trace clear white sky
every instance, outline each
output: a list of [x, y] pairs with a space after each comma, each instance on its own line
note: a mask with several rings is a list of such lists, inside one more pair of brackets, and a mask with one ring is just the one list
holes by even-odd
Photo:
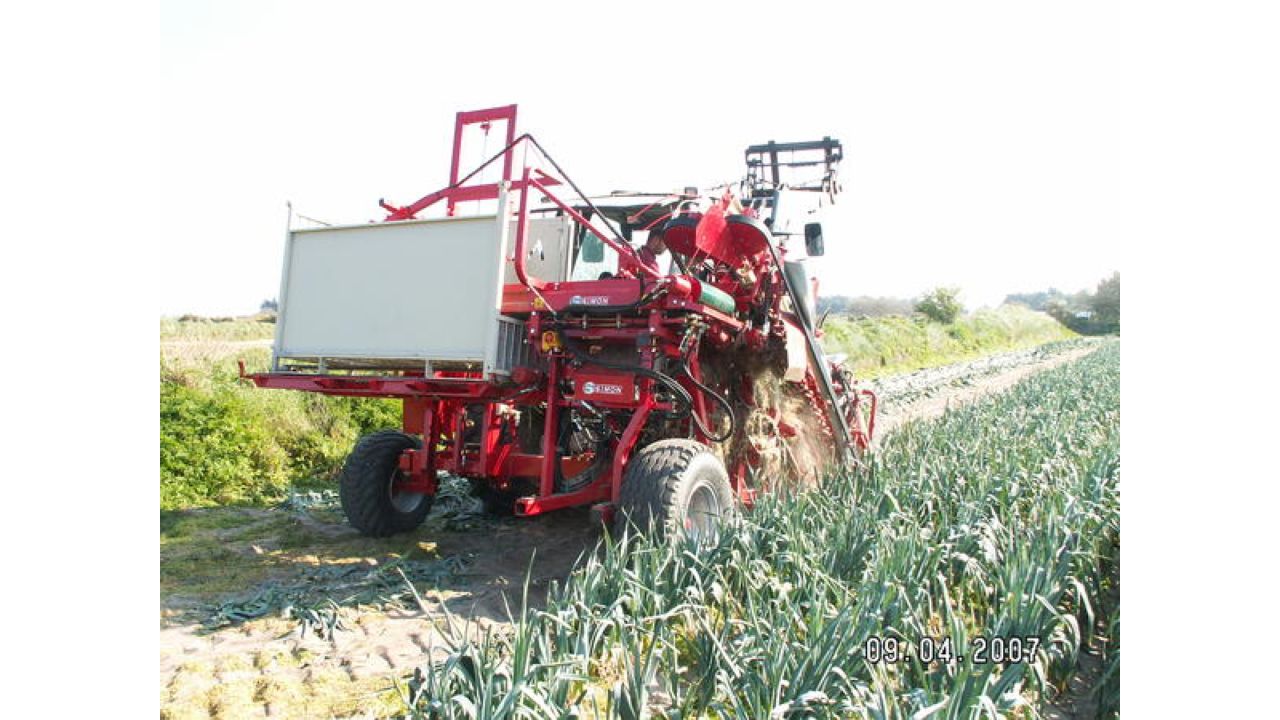
[[405, 203], [446, 184], [454, 112], [517, 102], [522, 130], [531, 131], [588, 192], [704, 186], [740, 177], [745, 145], [835, 136], [844, 143], [843, 194], [825, 224], [828, 254], [820, 270], [824, 293], [911, 296], [938, 284], [960, 285], [970, 306], [997, 303], [1009, 292], [1090, 287], [1119, 266], [1118, 250], [1130, 238], [1105, 220], [1124, 196], [1123, 182], [1108, 170], [1122, 145], [1115, 120], [1133, 100], [1133, 78], [1115, 70], [1114, 59], [1127, 51], [1121, 31], [1065, 5], [1010, 3], [917, 5], [894, 2], [848, 9], [801, 3], [710, 10], [699, 3], [644, 3], [627, 16], [602, 12], [609, 4], [579, 4], [555, 13], [538, 2], [498, 11], [483, 3], [286, 4], [255, 2], [169, 4], [161, 11], [170, 171], [165, 202], [187, 207], [172, 219], [183, 230], [163, 246], [160, 313], [246, 313], [277, 293], [287, 201], [304, 214], [334, 222], [379, 219], [378, 197]]

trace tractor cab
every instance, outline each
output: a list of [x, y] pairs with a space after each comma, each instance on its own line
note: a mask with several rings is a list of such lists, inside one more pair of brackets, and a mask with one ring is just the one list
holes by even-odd
[[[591, 206], [581, 205], [576, 209], [587, 217], [599, 217], [601, 224], [617, 230], [618, 235], [636, 249], [643, 245], [654, 230], [660, 228], [672, 217], [680, 213], [682, 208], [695, 201], [697, 196], [682, 194], [614, 193], [609, 195], [589, 198]], [[580, 226], [575, 236], [572, 267], [570, 279], [576, 281], [615, 278], [619, 269], [619, 252], [589, 229]], [[668, 254], [659, 259], [659, 269], [662, 275], [682, 272], [681, 265], [673, 263], [673, 256]]]
[[825, 205], [833, 204], [841, 188], [837, 178], [838, 167], [843, 158], [842, 144], [837, 140], [825, 136], [821, 141], [778, 143], [773, 141], [748, 147], [745, 156], [748, 173], [743, 184], [748, 206], [764, 219], [774, 235], [785, 239], [802, 235], [807, 255], [815, 258], [824, 254], [821, 224], [815, 219]]

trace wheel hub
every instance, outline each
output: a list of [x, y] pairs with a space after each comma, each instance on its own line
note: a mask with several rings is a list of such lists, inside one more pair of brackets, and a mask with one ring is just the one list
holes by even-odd
[[696, 542], [700, 543], [714, 538], [718, 530], [722, 513], [719, 500], [711, 487], [702, 484], [694, 490], [689, 500], [684, 525], [686, 535]]
[[388, 486], [389, 499], [393, 508], [399, 513], [408, 513], [417, 509], [425, 497], [425, 493], [410, 491], [402, 489], [403, 476], [400, 470], [396, 469], [392, 473]]

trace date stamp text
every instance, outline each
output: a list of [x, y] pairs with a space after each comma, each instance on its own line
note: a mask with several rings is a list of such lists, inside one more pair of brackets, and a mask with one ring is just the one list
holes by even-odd
[[993, 637], [977, 636], [969, 638], [967, 647], [962, 648], [949, 637], [923, 637], [913, 641], [890, 637], [871, 636], [863, 646], [864, 659], [873, 664], [892, 664], [916, 661], [922, 663], [962, 664], [967, 660], [976, 665], [988, 664], [1027, 663], [1033, 662], [1041, 643], [1040, 638], [1032, 636]]

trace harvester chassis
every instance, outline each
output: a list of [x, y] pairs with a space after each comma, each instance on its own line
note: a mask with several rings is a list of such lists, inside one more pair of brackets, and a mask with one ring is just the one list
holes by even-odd
[[[592, 506], [603, 518], [648, 525], [657, 531], [706, 530], [705, 515], [721, 516], [778, 479], [763, 476], [787, 467], [791, 476], [814, 476], [831, 464], [852, 459], [868, 445], [874, 426], [874, 394], [853, 386], [851, 372], [829, 363], [817, 342], [811, 311], [802, 313], [803, 293], [783, 269], [783, 254], [767, 223], [723, 196], [705, 210], [690, 211], [684, 202], [627, 218], [620, 233], [593, 202], [571, 204], [557, 197], [551, 188], [571, 182], [549, 157], [551, 172], [527, 166], [513, 178], [515, 147], [538, 144], [529, 136], [514, 137], [515, 107], [510, 106], [458, 114], [450, 186], [403, 208], [383, 203], [389, 223], [407, 221], [441, 200], [452, 218], [460, 202], [497, 200], [499, 218], [514, 217], [514, 244], [506, 255], [517, 281], [502, 286], [499, 310], [504, 320], [522, 326], [522, 361], [502, 374], [469, 365], [408, 367], [320, 358], [289, 363], [276, 356], [271, 372], [244, 375], [258, 386], [339, 396], [394, 398], [402, 403], [402, 428], [362, 437], [343, 468], [339, 487], [348, 522], [367, 535], [384, 536], [411, 530], [425, 517], [444, 471], [469, 479], [492, 508], [528, 517], [569, 507]], [[543, 281], [525, 267], [530, 218], [549, 209], [532, 207], [534, 197], [617, 253], [617, 270], [598, 279]], [[479, 170], [459, 179], [458, 156], [464, 127], [507, 122], [507, 146], [485, 164], [503, 159], [503, 179], [486, 185], [467, 185]], [[682, 258], [681, 273], [663, 274], [643, 262], [625, 239], [635, 229], [664, 228], [668, 247]], [[747, 436], [756, 427], [768, 427], [786, 456], [786, 444], [805, 432], [818, 457], [807, 463], [765, 463], [759, 439]], [[787, 418], [767, 401], [786, 392], [808, 410]], [[282, 291], [281, 321], [290, 306]]]

